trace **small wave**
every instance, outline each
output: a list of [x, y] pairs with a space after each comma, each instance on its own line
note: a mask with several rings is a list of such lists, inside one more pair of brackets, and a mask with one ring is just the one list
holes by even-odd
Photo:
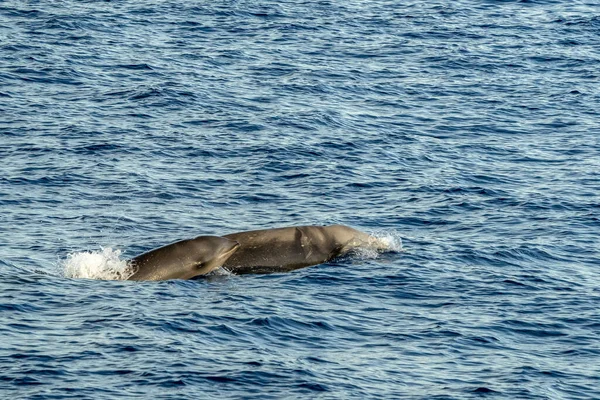
[[132, 273], [126, 260], [120, 259], [121, 251], [117, 249], [107, 248], [103, 248], [99, 251], [85, 252], [80, 252], [69, 254], [66, 259], [61, 262], [64, 276], [68, 278], [82, 278], [104, 280], [126, 280]]

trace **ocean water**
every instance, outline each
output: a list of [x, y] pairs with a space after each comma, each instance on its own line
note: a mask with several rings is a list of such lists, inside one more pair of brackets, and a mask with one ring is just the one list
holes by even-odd
[[[600, 397], [600, 4], [596, 1], [537, 0], [475, 1], [184, 1], [0, 0], [0, 397], [14, 399], [196, 399], [200, 398], [413, 399], [587, 399]], [[158, 246], [194, 236], [291, 225], [343, 223], [393, 241], [394, 252], [361, 254], [289, 273], [237, 276], [221, 271], [195, 281], [132, 282], [115, 279], [128, 258]]]

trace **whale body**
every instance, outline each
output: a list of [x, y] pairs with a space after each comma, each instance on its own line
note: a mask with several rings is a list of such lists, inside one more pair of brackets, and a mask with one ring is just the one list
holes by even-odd
[[239, 248], [223, 263], [223, 268], [235, 274], [265, 273], [290, 271], [308, 266], [320, 264], [344, 255], [353, 250], [361, 248], [368, 248], [378, 250], [386, 250], [389, 245], [375, 237], [347, 226], [341, 225], [331, 225], [329, 226], [303, 226], [247, 231], [224, 235], [224, 237], [235, 241], [239, 243]]

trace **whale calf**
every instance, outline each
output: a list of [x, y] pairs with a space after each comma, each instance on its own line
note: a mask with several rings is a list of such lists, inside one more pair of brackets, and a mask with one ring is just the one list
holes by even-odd
[[189, 279], [206, 274], [222, 266], [225, 261], [239, 248], [238, 242], [227, 238], [216, 236], [200, 236], [195, 238], [177, 242], [149, 251], [130, 260], [129, 264], [133, 273], [127, 280], [156, 280], [179, 279]]
[[223, 264], [223, 268], [235, 274], [282, 272], [290, 271], [301, 268], [326, 262], [334, 258], [342, 256], [353, 250], [361, 248], [368, 248], [378, 250], [384, 250], [388, 248], [388, 244], [368, 234], [344, 225], [332, 225], [330, 226], [302, 226], [248, 231], [224, 235], [224, 237], [238, 242], [240, 246]]

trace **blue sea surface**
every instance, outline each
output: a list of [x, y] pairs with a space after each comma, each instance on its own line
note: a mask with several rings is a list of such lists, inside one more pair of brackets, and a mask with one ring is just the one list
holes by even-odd
[[[586, 0], [278, 1], [195, 1], [0, 0], [0, 398], [13, 399], [284, 399], [592, 399], [600, 395], [600, 3]], [[352, 256], [288, 273], [236, 276], [223, 271], [195, 281], [134, 282], [111, 279], [110, 272], [141, 252], [184, 238], [282, 226], [342, 223], [396, 242], [396, 251]]]

